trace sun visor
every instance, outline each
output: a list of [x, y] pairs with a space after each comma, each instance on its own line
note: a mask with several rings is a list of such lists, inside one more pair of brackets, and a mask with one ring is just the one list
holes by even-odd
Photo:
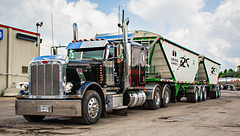
[[97, 41], [87, 41], [75, 42], [69, 43], [69, 44], [66, 49], [79, 49], [94, 48], [98, 48], [105, 47], [105, 45], [106, 45], [108, 41], [106, 40], [101, 40]]

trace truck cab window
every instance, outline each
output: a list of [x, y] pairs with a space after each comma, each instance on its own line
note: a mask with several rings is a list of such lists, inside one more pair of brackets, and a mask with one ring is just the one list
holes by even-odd
[[103, 59], [104, 52], [104, 48], [99, 48], [101, 49], [86, 50], [71, 50], [69, 51], [69, 55], [68, 55], [70, 60], [75, 60], [90, 59]]
[[111, 45], [109, 49], [109, 54], [108, 58], [110, 58], [114, 57], [114, 49]]

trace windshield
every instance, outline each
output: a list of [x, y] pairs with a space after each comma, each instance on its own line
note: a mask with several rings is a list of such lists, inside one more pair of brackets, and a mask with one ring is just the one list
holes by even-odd
[[69, 59], [73, 60], [84, 59], [103, 59], [104, 53], [104, 48], [100, 49], [94, 50], [70, 50], [69, 53]]

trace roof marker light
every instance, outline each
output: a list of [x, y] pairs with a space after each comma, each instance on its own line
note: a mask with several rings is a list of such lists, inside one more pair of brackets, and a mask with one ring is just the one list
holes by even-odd
[[78, 42], [78, 40], [75, 40], [75, 42]]
[[90, 40], [91, 41], [93, 41], [92, 37]]
[[49, 63], [46, 61], [42, 61], [42, 65], [43, 64]]
[[87, 41], [85, 38], [84, 41]]
[[104, 38], [101, 38], [101, 40], [104, 40]]
[[74, 42], [74, 40], [71, 41]]
[[81, 38], [79, 41], [80, 42], [82, 42]]
[[97, 37], [95, 40], [99, 40]]

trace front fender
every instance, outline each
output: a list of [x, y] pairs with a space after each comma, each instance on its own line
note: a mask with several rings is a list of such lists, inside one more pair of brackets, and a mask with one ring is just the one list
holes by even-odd
[[87, 89], [88, 91], [89, 89], [94, 90], [98, 92], [99, 91], [103, 92], [101, 87], [98, 83], [94, 82], [86, 82], [79, 88], [78, 93], [79, 96], [80, 94], [80, 98], [83, 98], [84, 95]]
[[103, 108], [102, 112], [102, 115], [103, 117], [106, 116], [105, 101], [106, 96], [106, 92], [104, 92], [100, 85], [98, 83], [94, 82], [86, 82], [79, 88], [78, 93], [79, 96], [80, 94], [80, 98], [83, 99], [84, 97], [85, 92], [88, 90], [93, 90], [97, 92], [101, 98], [102, 102], [102, 110]]

